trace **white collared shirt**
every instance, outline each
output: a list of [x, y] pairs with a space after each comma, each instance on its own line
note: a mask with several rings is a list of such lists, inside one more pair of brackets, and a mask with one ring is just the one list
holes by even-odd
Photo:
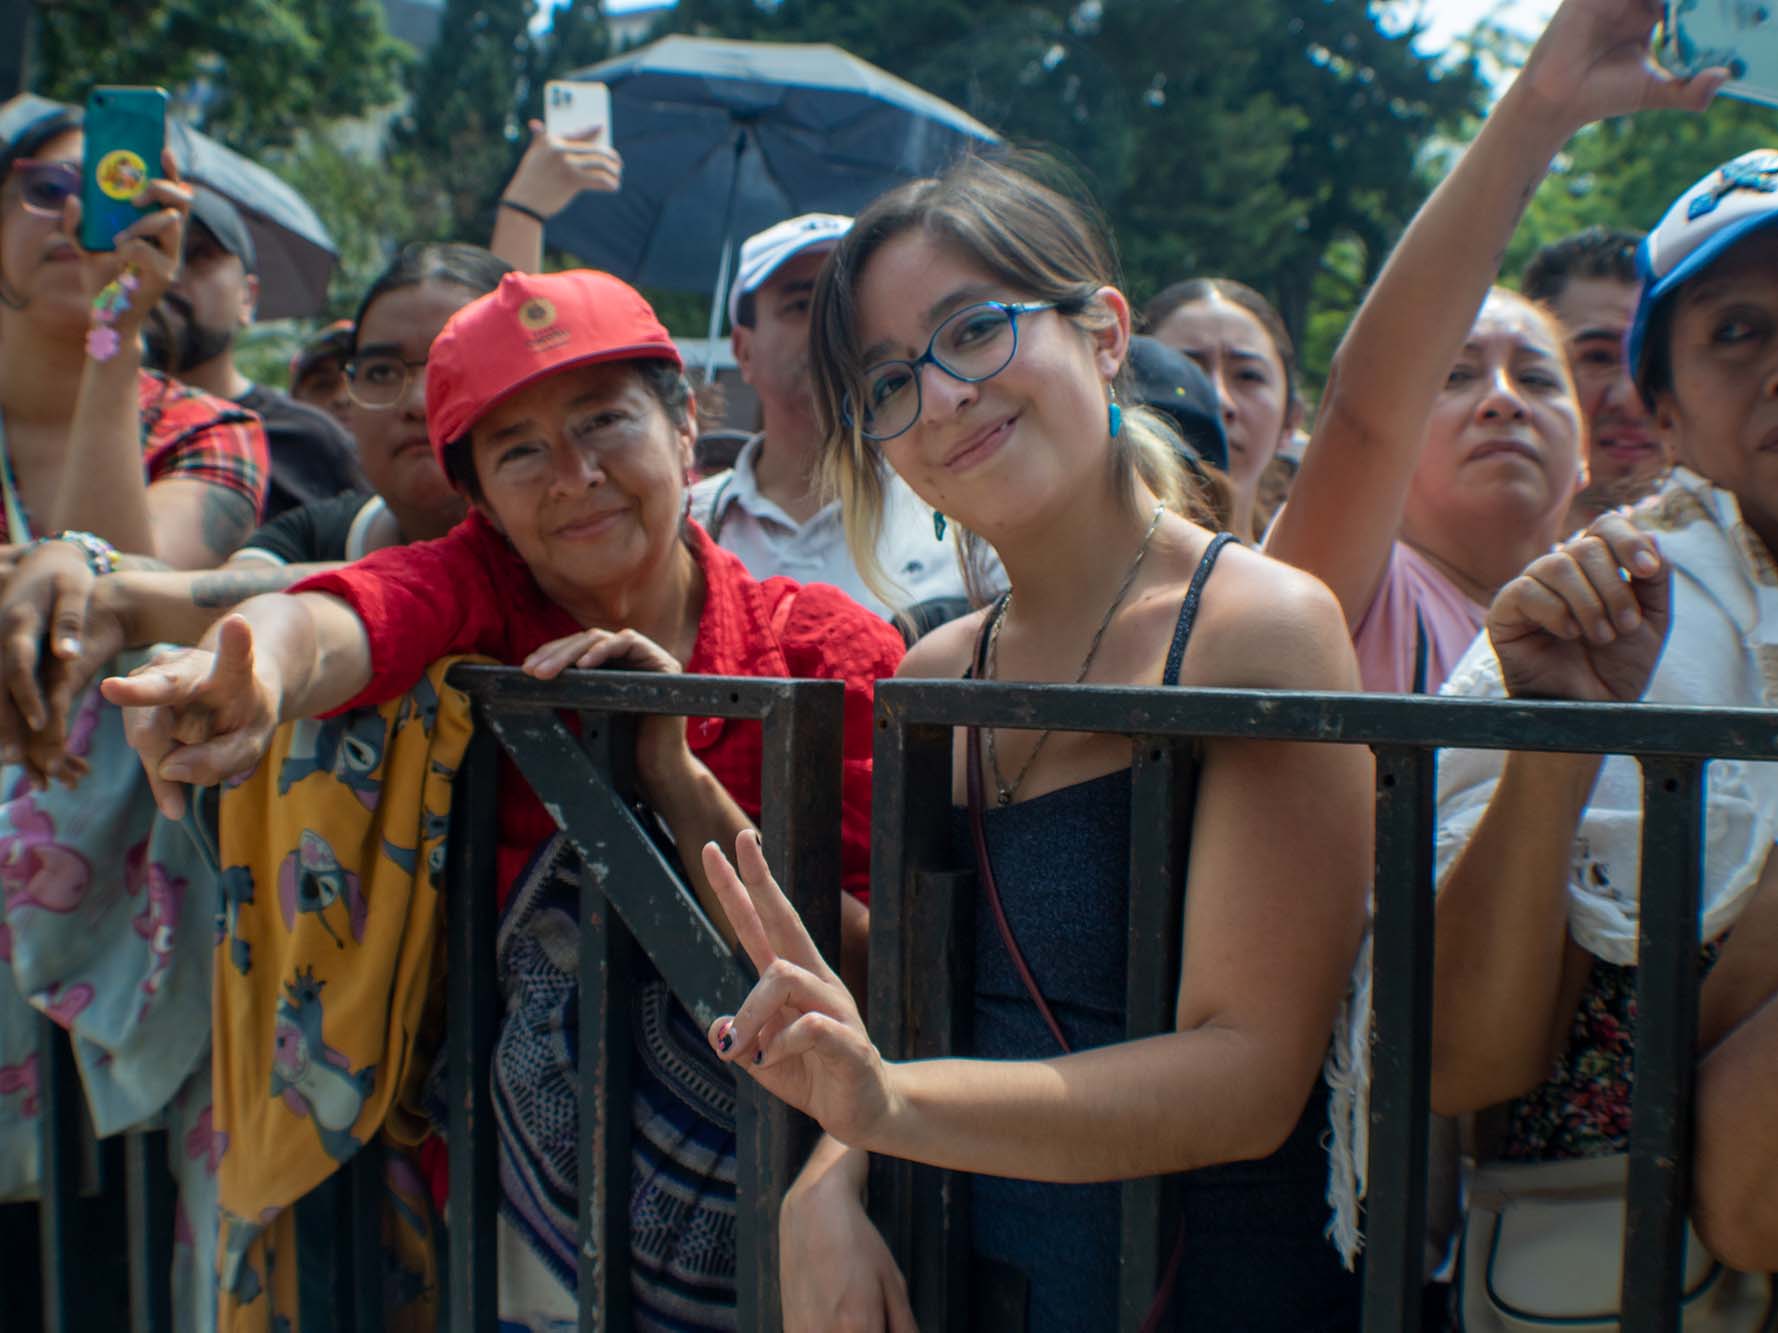
[[879, 564], [900, 591], [899, 606], [892, 608], [871, 592], [858, 573], [847, 547], [839, 502], [831, 501], [805, 523], [799, 524], [758, 489], [755, 468], [764, 435], [755, 435], [743, 448], [731, 471], [700, 480], [691, 490], [691, 514], [721, 546], [737, 555], [756, 579], [782, 575], [803, 583], [819, 582], [837, 586], [874, 613], [890, 619], [897, 610], [936, 598], [966, 596], [964, 580], [952, 541], [934, 536], [932, 511], [892, 472], [885, 476], [886, 511], [878, 551]]

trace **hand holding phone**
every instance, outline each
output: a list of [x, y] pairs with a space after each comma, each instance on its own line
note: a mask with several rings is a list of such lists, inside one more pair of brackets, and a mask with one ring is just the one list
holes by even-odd
[[1730, 70], [1730, 81], [1723, 85], [1722, 92], [1740, 99], [1778, 106], [1778, 4], [1770, 0], [1667, 0], [1662, 30], [1661, 61], [1671, 72], [1689, 76], [1717, 66]]
[[566, 141], [591, 140], [602, 130], [599, 146], [608, 149], [612, 148], [611, 129], [611, 105], [609, 88], [605, 83], [555, 80], [545, 84], [545, 127], [549, 136]]
[[100, 86], [90, 91], [83, 124], [85, 144], [82, 178], [81, 247], [92, 252], [114, 250], [117, 235], [138, 221], [145, 210], [134, 202], [160, 173], [165, 142], [166, 92], [161, 88]]

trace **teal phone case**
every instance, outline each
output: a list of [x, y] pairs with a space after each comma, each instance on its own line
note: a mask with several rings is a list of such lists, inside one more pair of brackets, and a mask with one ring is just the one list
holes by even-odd
[[113, 251], [116, 235], [134, 223], [142, 215], [131, 201], [147, 182], [161, 174], [160, 160], [165, 138], [166, 92], [161, 88], [100, 86], [90, 91], [84, 119], [85, 152], [83, 160], [81, 246], [90, 251]]
[[1722, 91], [1743, 100], [1778, 106], [1778, 0], [1667, 0], [1661, 56], [1664, 65], [1673, 73], [1689, 76], [1708, 68], [1727, 67], [1733, 75]]

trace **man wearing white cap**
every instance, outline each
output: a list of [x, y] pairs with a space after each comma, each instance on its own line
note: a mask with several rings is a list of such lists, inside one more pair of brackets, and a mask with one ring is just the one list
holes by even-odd
[[720, 545], [738, 555], [756, 579], [778, 575], [836, 586], [884, 617], [936, 599], [963, 599], [966, 590], [951, 544], [935, 537], [931, 513], [899, 479], [891, 477], [878, 561], [898, 585], [896, 604], [890, 606], [865, 586], [848, 552], [838, 502], [821, 494], [818, 475], [821, 445], [812, 392], [808, 347], [811, 299], [822, 260], [852, 225], [849, 217], [808, 213], [774, 225], [744, 242], [729, 300], [732, 343], [740, 372], [760, 400], [762, 430], [744, 446], [731, 471], [699, 482], [691, 491], [691, 513]]

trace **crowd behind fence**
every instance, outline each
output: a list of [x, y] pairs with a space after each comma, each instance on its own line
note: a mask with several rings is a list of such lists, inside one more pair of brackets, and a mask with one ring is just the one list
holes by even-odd
[[[1376, 755], [1374, 1033], [1363, 1313], [1365, 1333], [1416, 1333], [1420, 1329], [1429, 1100], [1436, 750], [1447, 747], [1633, 755], [1642, 765], [1644, 792], [1637, 1040], [1622, 1306], [1626, 1333], [1675, 1329], [1681, 1307], [1698, 995], [1698, 914], [1707, 761], [1778, 758], [1778, 719], [1761, 710], [1477, 701], [1418, 697], [896, 680], [877, 687], [869, 1025], [887, 1058], [926, 1058], [968, 1051], [973, 873], [950, 850], [952, 734], [959, 725], [1127, 734], [1133, 771], [1127, 1036], [1157, 1033], [1173, 1024], [1197, 739], [1223, 737], [1368, 745]], [[592, 672], [543, 683], [513, 668], [458, 667], [451, 680], [474, 698], [479, 729], [457, 779], [448, 861], [449, 1244], [444, 1278], [453, 1333], [490, 1333], [497, 1327], [495, 1225], [499, 1186], [489, 1078], [498, 1007], [493, 896], [494, 806], [503, 752], [550, 809], [582, 859], [579, 1050], [583, 1114], [579, 1132], [581, 1329], [628, 1329], [629, 964], [640, 949], [701, 1026], [741, 1005], [752, 976], [719, 935], [650, 830], [628, 770], [635, 720], [652, 714], [757, 719], [764, 728], [762, 837], [771, 868], [828, 957], [837, 957], [841, 685], [837, 683]], [[72, 1052], [53, 1026], [42, 1047], [42, 1326], [51, 1333], [90, 1329], [81, 1193], [92, 1186], [127, 1215], [131, 1323], [139, 1333], [171, 1327], [167, 1282], [173, 1202], [161, 1135], [128, 1135], [122, 1153], [83, 1136]], [[881, 1158], [871, 1173], [871, 1211], [908, 1280], [920, 1328], [943, 1331], [970, 1327], [968, 1178]], [[368, 1333], [383, 1326], [372, 1189], [379, 1162], [369, 1151], [302, 1205], [304, 1327]], [[767, 1331], [778, 1324], [777, 1212], [815, 1127], [741, 1078], [737, 1110], [739, 1327]], [[1169, 1187], [1153, 1178], [1122, 1186], [1120, 1327], [1137, 1330], [1167, 1262]]]

